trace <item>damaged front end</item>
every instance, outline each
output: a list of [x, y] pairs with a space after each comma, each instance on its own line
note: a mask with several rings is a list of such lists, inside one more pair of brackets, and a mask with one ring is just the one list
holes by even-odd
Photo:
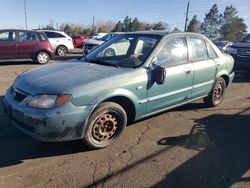
[[29, 96], [27, 94], [19, 90], [15, 91], [11, 88], [7, 90], [5, 97], [3, 101], [4, 110], [9, 117], [12, 123], [17, 127], [27, 134], [38, 140], [52, 142], [71, 140], [81, 139], [83, 136], [85, 121], [88, 117], [93, 107], [94, 106], [75, 106], [70, 102], [67, 103], [59, 107], [48, 109], [40, 109], [31, 107], [22, 102]]

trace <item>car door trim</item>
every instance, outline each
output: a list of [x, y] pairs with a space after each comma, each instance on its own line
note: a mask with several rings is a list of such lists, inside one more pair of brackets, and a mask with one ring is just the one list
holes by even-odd
[[162, 94], [148, 98], [149, 99], [143, 99], [138, 101], [140, 105], [141, 104], [142, 104], [154, 101], [155, 100], [156, 100], [166, 97], [177, 94], [188, 91], [194, 89], [196, 89], [200, 87], [214, 83], [214, 80], [210, 80], [212, 81], [208, 81], [200, 84], [195, 84], [197, 85], [192, 86], [177, 90], [172, 92], [167, 92], [169, 93]]

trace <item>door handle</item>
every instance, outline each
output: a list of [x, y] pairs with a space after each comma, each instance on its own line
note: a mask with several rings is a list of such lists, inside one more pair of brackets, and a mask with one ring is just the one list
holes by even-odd
[[183, 71], [186, 73], [190, 73], [191, 72], [191, 68], [190, 67], [186, 67], [186, 69], [185, 67]]

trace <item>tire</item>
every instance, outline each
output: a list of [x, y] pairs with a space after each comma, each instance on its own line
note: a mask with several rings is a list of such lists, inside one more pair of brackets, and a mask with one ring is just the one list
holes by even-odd
[[115, 49], [109, 48], [105, 50], [104, 53], [104, 57], [109, 57], [117, 55], [116, 54], [114, 50]]
[[116, 103], [110, 102], [104, 102], [99, 105], [94, 111], [90, 117], [84, 134], [84, 141], [86, 146], [92, 149], [97, 149], [106, 147], [110, 145], [116, 141], [122, 134], [127, 124], [127, 117], [126, 113], [122, 107]]
[[220, 104], [223, 100], [225, 92], [226, 87], [226, 83], [224, 79], [221, 76], [216, 82], [214, 85], [212, 90], [208, 96], [204, 98], [204, 100], [205, 104], [209, 106], [210, 107], [214, 107]]
[[44, 51], [40, 51], [36, 56], [36, 62], [38, 62], [40, 64], [47, 64], [48, 63], [50, 59], [50, 55], [46, 52]]
[[59, 46], [56, 51], [57, 53], [57, 55], [61, 56], [61, 57], [66, 55], [68, 53], [68, 49], [64, 46]]

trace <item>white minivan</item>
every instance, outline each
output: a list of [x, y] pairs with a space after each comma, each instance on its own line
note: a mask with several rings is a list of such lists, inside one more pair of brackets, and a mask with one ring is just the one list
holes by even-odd
[[69, 50], [70, 51], [74, 49], [74, 47], [73, 42], [71, 37], [66, 34], [66, 33], [62, 31], [52, 30], [42, 30], [46, 35], [50, 42], [53, 50], [55, 50], [56, 54], [60, 56], [65, 56]]

